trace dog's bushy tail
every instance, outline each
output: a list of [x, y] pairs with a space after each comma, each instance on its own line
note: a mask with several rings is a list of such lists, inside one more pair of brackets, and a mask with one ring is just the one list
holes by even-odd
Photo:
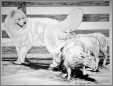
[[78, 28], [80, 25], [82, 21], [83, 14], [83, 10], [78, 8], [72, 8], [72, 11], [71, 9], [66, 19], [60, 23], [64, 26], [62, 27], [64, 27], [70, 31], [72, 31]]

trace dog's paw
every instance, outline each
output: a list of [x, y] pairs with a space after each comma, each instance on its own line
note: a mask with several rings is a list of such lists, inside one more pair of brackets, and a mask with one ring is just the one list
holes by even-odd
[[51, 67], [49, 67], [48, 70], [53, 70], [53, 68]]
[[57, 66], [53, 64], [50, 64], [49, 68], [47, 69], [51, 70], [54, 70]]
[[23, 62], [16, 61], [14, 62], [12, 63], [16, 65], [21, 65]]
[[26, 62], [22, 62], [17, 61], [13, 62], [13, 64], [18, 65], [29, 65], [31, 63]]

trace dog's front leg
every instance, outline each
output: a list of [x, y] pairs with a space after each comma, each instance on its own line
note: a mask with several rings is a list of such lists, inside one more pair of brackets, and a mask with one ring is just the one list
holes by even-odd
[[20, 47], [16, 47], [17, 55], [17, 60], [13, 63], [17, 64], [21, 64], [25, 61], [22, 59], [21, 51], [21, 48]]
[[21, 64], [25, 62], [25, 57], [27, 53], [28, 49], [27, 47], [16, 47], [17, 53], [17, 61], [16, 59], [15, 64]]

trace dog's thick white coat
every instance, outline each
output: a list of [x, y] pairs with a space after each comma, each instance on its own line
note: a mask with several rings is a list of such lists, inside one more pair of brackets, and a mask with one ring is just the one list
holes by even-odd
[[[66, 37], [67, 35], [67, 33], [65, 33], [78, 28], [82, 20], [82, 16], [83, 16], [82, 10], [74, 8], [69, 12], [69, 13], [67, 17], [64, 21], [59, 21], [52, 19], [46, 18], [42, 18], [32, 20], [30, 19], [26, 19], [27, 23], [24, 27], [20, 27], [14, 22], [16, 22], [15, 20], [19, 18], [26, 17], [24, 13], [22, 11], [18, 10], [12, 11], [11, 13], [10, 12], [7, 18], [6, 17], [5, 24], [6, 30], [8, 34], [12, 40], [16, 47], [18, 56], [18, 61], [23, 62], [24, 62], [25, 57], [29, 49], [30, 49], [34, 42], [38, 44], [37, 40], [41, 40], [47, 48], [49, 52], [54, 56], [52, 57], [56, 57], [56, 55], [59, 51], [62, 46], [64, 45], [64, 41], [60, 39], [62, 39]], [[20, 24], [24, 22], [19, 21]], [[15, 12], [13, 15], [12, 12]], [[13, 16], [11, 18], [11, 14]], [[35, 20], [35, 22], [33, 21]]]

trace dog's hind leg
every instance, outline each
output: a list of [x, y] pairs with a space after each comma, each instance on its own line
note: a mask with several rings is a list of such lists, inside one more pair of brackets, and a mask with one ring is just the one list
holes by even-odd
[[55, 68], [56, 66], [57, 68], [57, 57], [58, 59], [57, 54], [55, 54], [51, 56], [53, 56], [53, 60], [51, 65], [50, 63], [49, 69], [51, 70]]
[[51, 70], [58, 67], [60, 65], [61, 61], [61, 54], [60, 53], [57, 53], [52, 55], [53, 57], [52, 65], [51, 63], [49, 69]]

